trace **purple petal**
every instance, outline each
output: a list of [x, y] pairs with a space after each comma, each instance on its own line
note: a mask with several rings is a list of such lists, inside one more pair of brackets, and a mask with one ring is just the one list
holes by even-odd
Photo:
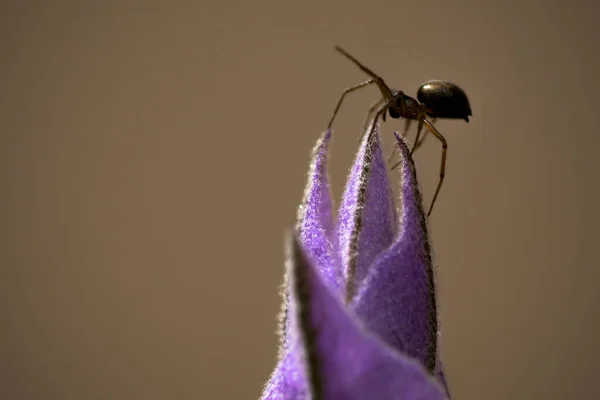
[[334, 234], [333, 204], [327, 172], [328, 149], [332, 134], [331, 130], [326, 130], [319, 139], [313, 150], [313, 154], [303, 200], [299, 208], [297, 228], [301, 243], [312, 259], [314, 259], [321, 275], [327, 285], [333, 290], [337, 291], [342, 282], [339, 264], [334, 258], [338, 255], [334, 248], [335, 243]]
[[[398, 400], [445, 400], [444, 390], [416, 360], [403, 357], [363, 330], [355, 320], [347, 313], [339, 299], [327, 286], [303, 249], [301, 243], [294, 237], [292, 241], [294, 263], [290, 272], [292, 295], [291, 311], [293, 315], [292, 326], [294, 334], [293, 341], [302, 345], [304, 363], [297, 363], [301, 360], [290, 355], [282, 360], [279, 371], [274, 374], [274, 378], [266, 387], [263, 399], [303, 400], [309, 398], [328, 400], [364, 400], [375, 399]], [[301, 376], [305, 376], [312, 397], [308, 397]], [[304, 375], [296, 366], [300, 364], [306, 366]]]
[[446, 391], [446, 393], [449, 399], [451, 398], [450, 392], [449, 389], [446, 378], [445, 377], [444, 367], [441, 358], [441, 351], [439, 337], [438, 335], [437, 349], [436, 364], [435, 372], [434, 373], [443, 385]]
[[442, 362], [441, 355], [442, 357], [441, 350], [441, 345], [440, 347], [441, 341], [440, 339], [441, 335], [441, 330], [439, 320], [437, 326], [438, 334], [437, 338], [436, 355], [436, 367], [434, 373], [445, 388], [448, 399], [451, 399], [451, 395], [449, 389], [445, 375], [444, 367]]
[[379, 131], [379, 125], [377, 125], [372, 135], [365, 134], [348, 179], [339, 212], [338, 221], [338, 240], [343, 273], [346, 281], [346, 297], [350, 300], [354, 295], [357, 288], [366, 275], [370, 264], [378, 255], [392, 243], [397, 227], [397, 219], [393, 195], [381, 146]]
[[308, 393], [308, 388], [306, 380], [305, 368], [301, 358], [302, 352], [300, 349], [293, 352], [287, 352], [284, 357], [280, 359], [273, 373], [264, 388], [261, 396], [261, 400], [300, 400], [309, 399]]
[[[329, 287], [339, 292], [342, 281], [337, 253], [335, 249], [333, 208], [333, 204], [327, 172], [328, 150], [332, 135], [331, 130], [327, 130], [321, 136], [314, 147], [312, 152], [310, 168], [302, 202], [299, 207], [296, 227], [301, 241], [306, 250], [315, 261], [324, 280]], [[287, 290], [287, 282], [284, 281], [283, 290], [283, 302], [279, 325], [280, 347], [280, 359], [289, 345], [289, 327], [288, 314], [289, 310]]]
[[402, 196], [401, 223], [400, 232], [394, 244], [375, 261], [357, 296], [353, 309], [364, 324], [389, 345], [399, 351], [417, 359], [433, 374], [436, 366], [437, 336], [437, 319], [436, 298], [433, 273], [426, 221], [422, 206], [422, 201], [417, 182], [415, 168], [406, 143], [396, 135], [401, 157]]

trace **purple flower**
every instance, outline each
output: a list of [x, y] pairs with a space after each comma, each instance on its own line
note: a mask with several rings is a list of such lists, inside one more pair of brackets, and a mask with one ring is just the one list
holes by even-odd
[[413, 161], [405, 141], [395, 134], [400, 153], [401, 205], [396, 209], [377, 125], [373, 133], [364, 137], [351, 170], [335, 224], [327, 172], [328, 149], [332, 134], [327, 130], [315, 146], [303, 202], [299, 208], [297, 227], [288, 239], [283, 308], [280, 321], [280, 349], [278, 363], [263, 391], [262, 399], [301, 400], [441, 400], [449, 397], [439, 357], [436, 298], [427, 227]]

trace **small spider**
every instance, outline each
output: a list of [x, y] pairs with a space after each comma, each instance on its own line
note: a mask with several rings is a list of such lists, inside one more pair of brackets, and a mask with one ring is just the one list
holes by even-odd
[[[391, 89], [382, 78], [369, 69], [339, 46], [333, 47], [353, 62], [363, 71], [369, 75], [371, 79], [345, 90], [340, 98], [327, 128], [331, 127], [345, 96], [349, 93], [372, 84], [376, 84], [384, 97], [369, 109], [368, 117], [375, 113], [368, 133], [370, 136], [380, 116], [385, 122], [386, 112], [389, 112], [390, 117], [395, 119], [406, 118], [404, 135], [406, 135], [412, 121], [417, 119], [418, 123], [417, 134], [411, 152], [411, 156], [422, 143], [426, 136], [419, 140], [423, 125], [442, 143], [442, 152], [440, 172], [440, 179], [433, 198], [427, 215], [430, 216], [444, 179], [447, 148], [447, 143], [444, 137], [433, 125], [436, 119], [464, 119], [467, 123], [472, 113], [469, 101], [464, 91], [455, 84], [438, 80], [431, 80], [424, 83], [419, 87], [416, 99], [404, 94], [404, 92]], [[427, 117], [431, 117], [433, 122], [429, 121]], [[390, 168], [395, 169], [399, 163]], [[396, 147], [390, 158], [395, 154]]]

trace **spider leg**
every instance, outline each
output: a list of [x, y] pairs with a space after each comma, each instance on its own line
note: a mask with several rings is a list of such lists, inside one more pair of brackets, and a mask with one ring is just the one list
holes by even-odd
[[430, 216], [434, 205], [440, 191], [442, 184], [444, 180], [445, 172], [446, 160], [447, 148], [447, 144], [446, 140], [442, 134], [434, 127], [432, 123], [425, 118], [421, 119], [425, 125], [430, 132], [442, 143], [442, 152], [440, 170], [440, 178], [433, 198], [428, 212], [426, 216]]
[[391, 90], [383, 80], [381, 77], [376, 74], [339, 46], [335, 45], [334, 49], [343, 55], [350, 60], [356, 65], [364, 72], [373, 78], [382, 93], [383, 97], [390, 101], [394, 98], [394, 96]]
[[[424, 133], [424, 135], [421, 139], [420, 141], [416, 142], [416, 144], [414, 146], [413, 152], [420, 148], [424, 141], [427, 136], [428, 131], [427, 129]], [[431, 124], [433, 125], [436, 123], [437, 119], [432, 119]]]
[[[402, 135], [404, 138], [407, 134], [409, 129], [412, 122], [412, 120], [410, 119], [405, 119], [405, 126]], [[388, 159], [388, 164], [392, 164], [392, 159], [397, 152], [398, 150], [398, 146], [394, 144], [393, 150], [391, 154]], [[396, 165], [392, 167], [391, 166], [390, 170], [393, 170]]]
[[404, 131], [402, 135], [402, 136], [406, 136], [410, 127], [411, 123], [412, 125], [412, 120], [410, 119], [406, 119], [405, 122], [405, 126]]
[[379, 108], [385, 100], [385, 98], [382, 98], [376, 102], [370, 107], [364, 124], [363, 131], [363, 132], [367, 129], [368, 125], [371, 121], [371, 117], [375, 110]]
[[390, 106], [390, 102], [386, 102], [377, 112], [372, 120], [372, 122], [369, 129], [365, 131], [361, 137], [361, 143], [365, 135], [371, 136], [373, 132], [378, 120], [381, 116], [384, 113], [388, 110]]
[[347, 94], [374, 83], [376, 83], [376, 79], [369, 79], [369, 80], [361, 83], [357, 85], [345, 89], [340, 98], [335, 109], [328, 125], [328, 129], [331, 129], [331, 127], [337, 114], [346, 95]]
[[425, 112], [424, 107], [423, 105], [420, 105], [419, 110], [417, 116], [418, 121], [417, 135], [416, 135], [414, 143], [410, 153], [412, 157], [412, 155], [416, 149], [419, 142], [419, 141], [423, 126], [423, 120], [426, 116]]

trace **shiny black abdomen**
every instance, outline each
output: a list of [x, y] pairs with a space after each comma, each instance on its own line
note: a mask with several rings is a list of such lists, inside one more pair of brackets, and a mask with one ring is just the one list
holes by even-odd
[[427, 112], [430, 117], [434, 118], [465, 119], [468, 123], [469, 118], [472, 114], [469, 101], [464, 91], [456, 85], [445, 81], [435, 80], [431, 80], [421, 85], [417, 93], [417, 100], [427, 108]]

